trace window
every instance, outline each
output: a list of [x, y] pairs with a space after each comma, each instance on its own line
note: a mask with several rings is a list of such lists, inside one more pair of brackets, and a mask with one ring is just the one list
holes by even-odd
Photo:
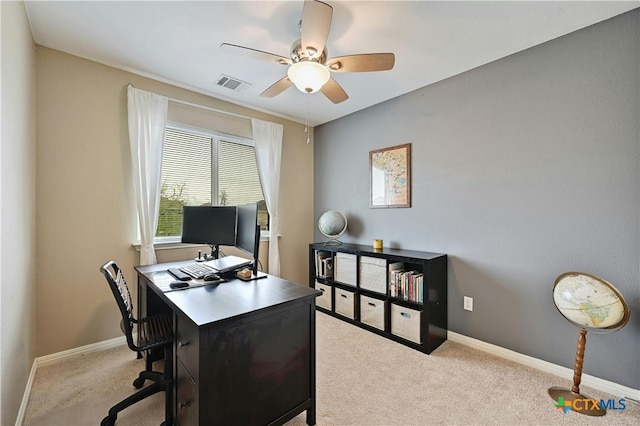
[[262, 230], [268, 230], [268, 217], [258, 173], [253, 141], [172, 126], [166, 127], [161, 175], [161, 195], [156, 240], [169, 241], [177, 241], [181, 234], [182, 218], [182, 208], [186, 205], [238, 205], [257, 202], [259, 207], [259, 219]]

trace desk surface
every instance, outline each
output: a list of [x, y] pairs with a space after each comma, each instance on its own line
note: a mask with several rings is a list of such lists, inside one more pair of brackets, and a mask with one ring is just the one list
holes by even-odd
[[[270, 308], [294, 300], [319, 296], [321, 292], [312, 288], [290, 282], [274, 276], [267, 276], [266, 278], [250, 281], [245, 281], [235, 278], [223, 283], [210, 285], [163, 293], [159, 288], [152, 286], [152, 290], [160, 295], [170, 304], [173, 309], [178, 309], [191, 319], [199, 327], [204, 325], [240, 319], [241, 317], [263, 309]], [[166, 280], [169, 274], [166, 269], [191, 263], [192, 261], [177, 262], [135, 267], [136, 271], [149, 279], [152, 283], [157, 280]]]

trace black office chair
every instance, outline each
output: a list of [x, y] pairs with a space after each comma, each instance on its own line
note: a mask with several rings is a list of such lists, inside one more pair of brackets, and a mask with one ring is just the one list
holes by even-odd
[[[165, 391], [165, 420], [161, 425], [169, 426], [173, 423], [172, 394], [173, 385], [172, 380], [173, 337], [171, 316], [151, 316], [137, 319], [133, 317], [131, 296], [126, 282], [121, 270], [114, 261], [109, 261], [100, 268], [110, 287], [122, 315], [121, 328], [125, 335], [129, 348], [133, 351], [139, 353], [158, 348], [164, 348], [164, 372], [152, 372], [152, 362], [149, 356], [146, 357], [146, 367], [133, 382], [133, 386], [140, 390], [117, 404], [110, 409], [108, 416], [101, 421], [101, 426], [111, 426], [115, 424], [119, 412], [151, 395]], [[134, 342], [134, 325], [137, 325], [137, 342]], [[154, 382], [148, 386], [143, 388], [146, 379]]]

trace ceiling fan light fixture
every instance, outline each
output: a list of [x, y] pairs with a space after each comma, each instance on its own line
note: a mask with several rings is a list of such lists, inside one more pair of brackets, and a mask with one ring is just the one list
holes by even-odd
[[294, 83], [298, 89], [304, 93], [314, 93], [321, 89], [327, 82], [330, 78], [330, 72], [326, 66], [314, 61], [302, 61], [292, 64], [288, 70], [288, 78]]

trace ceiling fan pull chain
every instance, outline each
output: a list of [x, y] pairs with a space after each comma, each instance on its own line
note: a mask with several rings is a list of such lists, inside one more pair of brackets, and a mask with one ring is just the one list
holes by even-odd
[[306, 119], [305, 128], [305, 132], [307, 136], [307, 144], [311, 143], [310, 142], [309, 131], [309, 113], [310, 115], [309, 106], [309, 100], [310, 92], [307, 92], [306, 99], [307, 114]]

